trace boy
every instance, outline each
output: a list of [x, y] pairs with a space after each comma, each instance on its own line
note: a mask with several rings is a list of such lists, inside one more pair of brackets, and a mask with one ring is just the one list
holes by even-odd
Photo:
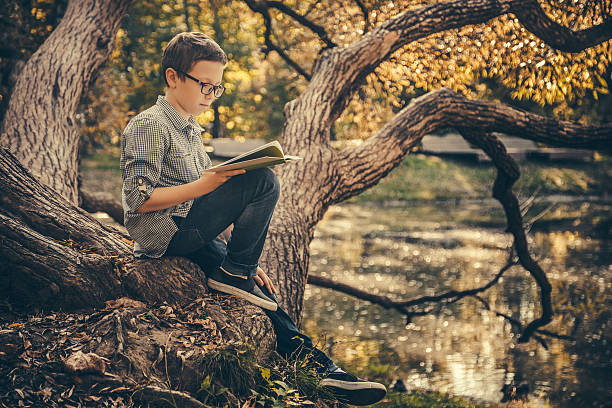
[[[136, 257], [158, 258], [165, 255], [185, 256], [197, 263], [207, 275], [208, 286], [215, 290], [240, 297], [264, 309], [271, 320], [277, 337], [277, 351], [287, 357], [298, 351], [302, 354], [310, 354], [319, 365], [324, 376], [320, 385], [327, 387], [340, 399], [356, 405], [366, 405], [381, 400], [387, 392], [382, 384], [362, 380], [339, 369], [324, 353], [313, 346], [311, 339], [299, 332], [292, 320], [277, 304], [273, 294], [276, 290], [271, 281], [258, 265], [271, 217], [279, 195], [279, 184], [273, 172], [266, 168], [249, 171], [239, 170], [220, 172], [204, 171], [212, 166], [202, 144], [201, 128], [194, 118], [208, 108], [225, 91], [221, 83], [227, 56], [213, 40], [200, 32], [178, 34], [168, 44], [162, 56], [162, 73], [166, 85], [165, 96], [159, 96], [156, 104], [133, 118], [126, 127], [121, 142], [122, 199], [125, 226], [135, 242], [134, 251]], [[227, 244], [217, 236], [233, 224], [233, 229]]]

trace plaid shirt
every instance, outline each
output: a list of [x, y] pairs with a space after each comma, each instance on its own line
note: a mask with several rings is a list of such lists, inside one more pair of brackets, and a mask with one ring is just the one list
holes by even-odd
[[159, 96], [155, 105], [132, 118], [126, 127], [122, 136], [120, 166], [123, 180], [122, 201], [124, 212], [124, 225], [135, 242], [134, 254], [137, 258], [144, 255], [156, 258], [163, 256], [177, 228], [171, 216], [186, 217], [193, 203], [193, 199], [167, 209], [140, 214], [135, 212], [149, 197], [155, 188], [180, 185], [198, 180], [205, 169], [211, 167], [211, 161], [204, 149], [201, 137], [202, 129], [194, 118], [184, 119], [163, 96]]

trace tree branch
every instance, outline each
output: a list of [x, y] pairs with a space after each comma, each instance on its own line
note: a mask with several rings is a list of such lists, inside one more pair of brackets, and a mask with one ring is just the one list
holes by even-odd
[[535, 319], [524, 328], [518, 342], [527, 342], [537, 329], [547, 324], [552, 320], [551, 287], [546, 275], [537, 262], [530, 256], [526, 235], [524, 230], [520, 206], [516, 197], [512, 191], [512, 187], [520, 175], [518, 167], [514, 160], [508, 155], [504, 145], [494, 136], [485, 132], [459, 128], [460, 132], [467, 141], [480, 147], [491, 159], [497, 168], [498, 172], [493, 187], [493, 195], [502, 205], [506, 214], [508, 230], [514, 237], [514, 246], [521, 264], [534, 278], [540, 289], [541, 316]]
[[[328, 50], [316, 60], [312, 70], [313, 74], [309, 87], [301, 97], [305, 99], [316, 98], [331, 106], [321, 108], [321, 128], [328, 128], [344, 110], [350, 101], [350, 96], [360, 87], [367, 76], [378, 66], [396, 51], [405, 45], [433, 34], [473, 24], [483, 23], [499, 16], [512, 12], [524, 18], [526, 26], [531, 29], [545, 41], [550, 40], [550, 47], [558, 46], [575, 52], [592, 46], [612, 37], [609, 21], [590, 29], [575, 32], [557, 25], [553, 25], [549, 18], [544, 22], [538, 22], [528, 13], [534, 13], [541, 9], [537, 2], [516, 0], [494, 1], [455, 0], [441, 3], [436, 3], [402, 13], [382, 24], [347, 47]], [[292, 103], [300, 103], [298, 99]]]
[[608, 152], [612, 151], [612, 124], [588, 125], [545, 117], [506, 105], [487, 101], [469, 100], [460, 94], [450, 90], [443, 88], [414, 99], [392, 119], [361, 145], [346, 148], [338, 153], [337, 168], [339, 182], [333, 195], [328, 198], [334, 204], [358, 194], [377, 183], [396, 166], [400, 163], [413, 146], [426, 135], [438, 129], [449, 127], [461, 128], [472, 131], [497, 132], [508, 134], [553, 146], [576, 148], [585, 148]]
[[[432, 296], [425, 296], [402, 301], [395, 301], [387, 296], [376, 295], [355, 287], [316, 275], [309, 274], [308, 279], [308, 283], [313, 285], [330, 289], [373, 303], [388, 309], [394, 309], [407, 316], [408, 320], [416, 316], [422, 316], [434, 312], [433, 308], [422, 310], [417, 310], [413, 307], [430, 303], [437, 303], [444, 302], [448, 304], [454, 303], [466, 297], [472, 297], [479, 301], [486, 309], [505, 319], [514, 326], [523, 332], [523, 325], [515, 319], [507, 315], [492, 309], [486, 300], [477, 294], [485, 291], [497, 283], [498, 281], [508, 269], [516, 264], [516, 262], [508, 262], [496, 275], [493, 279], [486, 284], [480, 287], [462, 291], [457, 291], [453, 290]], [[533, 332], [543, 335], [564, 340], [574, 340], [572, 336], [567, 336], [536, 328]], [[547, 348], [547, 346], [543, 339], [539, 338], [537, 340]]]
[[449, 303], [453, 303], [462, 298], [475, 295], [488, 289], [496, 283], [510, 267], [517, 263], [512, 262], [508, 262], [495, 276], [491, 281], [480, 287], [462, 291], [451, 290], [434, 296], [424, 296], [406, 300], [397, 301], [385, 296], [375, 295], [368, 292], [343, 283], [336, 282], [330, 279], [315, 275], [309, 274], [308, 279], [308, 283], [323, 287], [329, 288], [379, 305], [387, 309], [393, 309], [408, 316], [413, 315], [414, 311], [409, 308], [429, 303], [433, 303], [445, 301]]
[[264, 21], [264, 25], [266, 29], [264, 34], [265, 42], [267, 49], [263, 51], [266, 55], [272, 50], [277, 52], [280, 57], [291, 67], [308, 81], [311, 79], [311, 75], [288, 55], [285, 51], [274, 43], [271, 38], [273, 32], [272, 25], [272, 20], [269, 14], [269, 9], [266, 3], [258, 2], [254, 0], [244, 0], [248, 7], [253, 11], [262, 15]]
[[547, 15], [536, 0], [524, 1], [519, 7], [511, 9], [525, 29], [537, 36], [550, 46], [563, 52], [576, 53], [606, 41], [612, 37], [612, 19], [608, 18], [601, 24], [585, 29], [577, 31], [570, 30], [554, 21]]
[[311, 30], [313, 32], [318, 35], [319, 39], [326, 44], [326, 48], [333, 48], [337, 46], [329, 37], [327, 32], [324, 27], [321, 26], [312, 22], [305, 17], [296, 13], [294, 10], [279, 1], [268, 1], [264, 4], [270, 8], [274, 8], [280, 11], [294, 19], [295, 21]]

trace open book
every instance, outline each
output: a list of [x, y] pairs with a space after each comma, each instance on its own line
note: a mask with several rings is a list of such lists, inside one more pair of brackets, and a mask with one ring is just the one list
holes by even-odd
[[301, 157], [285, 155], [284, 154], [278, 141], [273, 141], [221, 163], [206, 170], [211, 171], [222, 171], [242, 169], [249, 170], [281, 164], [291, 161], [301, 160]]

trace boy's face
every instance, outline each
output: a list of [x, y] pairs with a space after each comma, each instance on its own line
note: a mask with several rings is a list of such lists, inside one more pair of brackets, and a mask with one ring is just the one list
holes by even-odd
[[[168, 86], [166, 92], [166, 98], [171, 105], [186, 119], [191, 115], [197, 116], [210, 107], [210, 106], [215, 99], [213, 91], [208, 95], [202, 94], [201, 90], [202, 86], [194, 80], [186, 77], [181, 80], [174, 69], [170, 68], [166, 71], [166, 77], [168, 82]], [[224, 66], [221, 62], [204, 60], [197, 61], [187, 74], [201, 81], [215, 85], [220, 85], [223, 77]]]

